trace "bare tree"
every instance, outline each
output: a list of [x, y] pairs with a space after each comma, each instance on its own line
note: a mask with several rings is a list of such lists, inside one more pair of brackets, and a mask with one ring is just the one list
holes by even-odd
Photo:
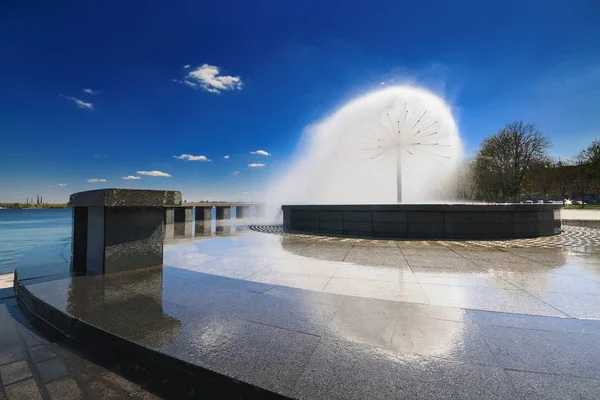
[[[501, 194], [503, 199], [511, 201], [518, 201], [520, 192], [525, 175], [534, 162], [546, 156], [545, 150], [551, 145], [548, 139], [535, 124], [517, 121], [507, 125], [496, 133], [484, 139], [480, 149], [475, 157], [475, 168], [483, 168], [485, 180], [490, 179], [490, 175], [495, 175], [493, 183]], [[476, 174], [481, 173], [477, 170]]]

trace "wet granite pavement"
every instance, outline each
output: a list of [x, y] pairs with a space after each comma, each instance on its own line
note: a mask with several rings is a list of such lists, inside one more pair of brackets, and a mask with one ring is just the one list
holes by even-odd
[[0, 399], [17, 400], [42, 399], [59, 400], [84, 399], [160, 399], [139, 385], [124, 378], [117, 372], [106, 368], [91, 360], [86, 354], [82, 354], [58, 342], [52, 342], [40, 335], [23, 319], [18, 310], [14, 299], [0, 303]]
[[247, 232], [232, 236], [177, 240], [165, 245], [164, 266], [102, 276], [65, 278], [57, 267], [48, 267], [40, 279], [31, 274], [24, 283], [32, 294], [62, 312], [158, 352], [278, 393], [295, 398], [590, 398], [600, 398], [600, 246], [588, 244], [584, 247], [560, 246], [549, 248], [532, 245], [519, 247], [470, 245], [462, 242], [375, 241]]

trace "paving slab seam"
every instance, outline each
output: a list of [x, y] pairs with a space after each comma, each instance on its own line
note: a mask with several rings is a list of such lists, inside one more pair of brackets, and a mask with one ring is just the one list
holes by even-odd
[[302, 367], [293, 383], [291, 392], [294, 393], [298, 384], [299, 381], [307, 367], [310, 363], [322, 339], [322, 336], [321, 336], [314, 347], [310, 355], [305, 363]]
[[576, 319], [576, 318], [563, 311], [557, 307], [543, 300], [539, 297], [533, 294], [526, 291], [527, 290], [519, 289], [521, 290], [534, 298], [545, 304], [570, 318]]
[[239, 320], [241, 320], [266, 326], [290, 332], [298, 333], [315, 337], [321, 338], [323, 336], [318, 334], [297, 330], [291, 329], [271, 324], [262, 321], [252, 320], [254, 319], [244, 318], [238, 317]]
[[[146, 365], [151, 360], [155, 363], [154, 367], [160, 365], [165, 366], [167, 361], [176, 364], [169, 367], [171, 371], [180, 370], [179, 378], [190, 375], [183, 372], [188, 371], [195, 371], [194, 375], [204, 383], [218, 386], [212, 386], [206, 389], [209, 390], [235, 392], [239, 395], [243, 392], [252, 397], [259, 395], [268, 398], [281, 398], [281, 395], [266, 389], [245, 382], [226, 375], [221, 374], [211, 370], [168, 355], [110, 333], [87, 322], [64, 313], [57, 310], [45, 302], [46, 307], [54, 310], [58, 314], [66, 315], [70, 320], [77, 319], [78, 321], [79, 329], [83, 328], [103, 334], [108, 337], [96, 338], [106, 344], [109, 339], [113, 347], [118, 348], [117, 353], [121, 352], [127, 347], [130, 352], [136, 350], [145, 351], [152, 354], [140, 355], [142, 365]], [[76, 342], [83, 343], [77, 338], [60, 329], [30, 308], [26, 302], [20, 300], [20, 296], [17, 297], [19, 305], [26, 308], [30, 316], [45, 324], [59, 335]], [[26, 293], [30, 296], [36, 298], [20, 283], [19, 292]], [[197, 381], [193, 381], [193, 385], [198, 385]], [[139, 359], [135, 361], [139, 364]]]
[[510, 376], [507, 371], [503, 366], [498, 356], [496, 355], [488, 341], [481, 331], [479, 325], [473, 321], [471, 315], [467, 312], [466, 314], [468, 319], [475, 327], [480, 336], [488, 348], [493, 357], [493, 358], [498, 366], [502, 367], [503, 373], [507, 378], [511, 385], [515, 393], [519, 393], [514, 383], [510, 378]]
[[[545, 304], [551, 308], [565, 315], [569, 318], [573, 318], [572, 316], [543, 300], [531, 293], [519, 287], [513, 283], [501, 277], [497, 277], [515, 287], [520, 291], [532, 297]], [[449, 249], [456, 254], [462, 257], [466, 260], [472, 262], [480, 267], [485, 268], [485, 266], [474, 260], [470, 260], [454, 250], [455, 249]], [[514, 254], [504, 250], [505, 249], [499, 249], [499, 251], [509, 254], [514, 255]], [[532, 260], [527, 260], [530, 261]]]
[[356, 246], [356, 242], [354, 242], [350, 247], [342, 259], [338, 264], [334, 272], [329, 278], [328, 280], [321, 289], [320, 292], [324, 292], [323, 291], [331, 281], [341, 266], [342, 265], [341, 263], [346, 259], [352, 248], [353, 248]]
[[509, 367], [502, 367], [506, 371], [523, 372], [541, 375], [548, 375], [558, 377], [568, 377], [581, 379], [592, 380], [600, 382], [600, 378], [596, 377], [584, 376], [571, 374], [567, 373], [547, 372], [543, 372], [531, 370], [513, 368]]

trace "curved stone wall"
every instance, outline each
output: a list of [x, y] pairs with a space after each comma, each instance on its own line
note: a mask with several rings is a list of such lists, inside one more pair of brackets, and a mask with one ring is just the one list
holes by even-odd
[[394, 204], [390, 205], [283, 205], [284, 227], [293, 232], [378, 238], [441, 239], [477, 239], [486, 240], [516, 238], [526, 238], [555, 235], [561, 232], [560, 204], [499, 204], [495, 205], [481, 204], [431, 204], [423, 205]]

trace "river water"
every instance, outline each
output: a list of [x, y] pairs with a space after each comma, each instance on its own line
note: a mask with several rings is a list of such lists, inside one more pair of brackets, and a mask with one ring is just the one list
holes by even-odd
[[26, 252], [39, 245], [45, 245], [69, 241], [71, 234], [71, 224], [72, 218], [71, 209], [0, 209], [0, 274], [12, 272], [17, 262]]

